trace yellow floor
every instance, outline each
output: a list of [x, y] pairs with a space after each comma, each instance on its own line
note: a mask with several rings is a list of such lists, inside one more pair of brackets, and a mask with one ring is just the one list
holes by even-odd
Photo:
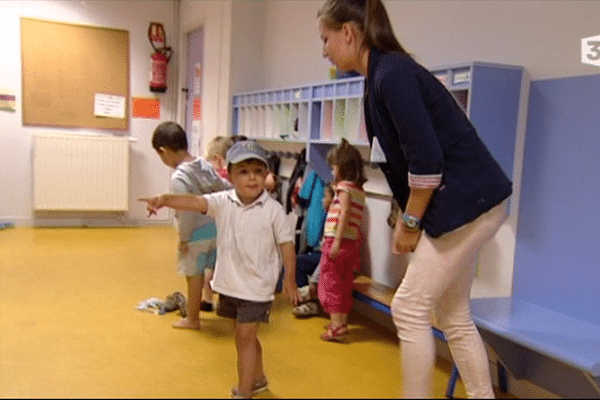
[[[37, 228], [16, 228], [0, 230], [0, 397], [81, 397], [228, 398], [230, 389], [237, 381], [231, 321], [203, 312], [202, 330], [198, 332], [172, 329], [170, 324], [179, 318], [174, 312], [162, 316], [136, 310], [138, 302], [151, 297], [163, 298], [176, 289], [185, 293], [184, 279], [174, 272], [176, 235], [170, 227], [146, 228]], [[352, 315], [348, 344], [327, 343], [318, 339], [327, 320], [323, 317], [297, 321], [291, 314], [291, 306], [278, 296], [274, 306], [270, 323], [261, 327], [259, 335], [264, 351], [265, 368], [270, 382], [270, 389], [256, 398], [394, 398], [400, 394], [397, 338], [393, 333], [358, 315]], [[435, 396], [444, 397], [450, 365], [440, 360], [435, 372]], [[465, 398], [465, 390], [459, 381], [455, 396]]]

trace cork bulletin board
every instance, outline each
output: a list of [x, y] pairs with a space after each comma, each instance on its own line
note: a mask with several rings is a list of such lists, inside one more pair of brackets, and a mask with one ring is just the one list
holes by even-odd
[[[129, 124], [129, 33], [125, 30], [66, 23], [27, 18], [21, 18], [23, 125], [33, 125], [114, 130], [128, 130]], [[98, 111], [106, 99], [114, 104], [108, 104], [109, 111]]]

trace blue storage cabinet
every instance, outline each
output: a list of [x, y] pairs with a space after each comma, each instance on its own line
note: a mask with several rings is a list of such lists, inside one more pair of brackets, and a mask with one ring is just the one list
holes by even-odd
[[459, 64], [435, 67], [429, 69], [444, 84], [462, 106], [484, 142], [509, 178], [513, 179], [515, 149], [518, 125], [520, 114], [519, 105], [523, 91], [522, 87], [524, 71], [522, 67], [478, 62], [467, 64]]
[[[320, 176], [327, 181], [332, 177], [326, 161], [327, 151], [343, 137], [357, 146], [368, 146], [363, 110], [364, 77], [354, 77], [293, 87], [234, 94], [233, 99], [232, 135], [242, 135], [259, 140], [300, 143], [307, 146], [307, 160]], [[432, 73], [442, 81], [463, 107], [489, 149], [509, 177], [513, 177], [513, 166], [522, 91], [523, 67], [477, 62], [431, 67]]]
[[600, 291], [598, 287], [600, 279], [598, 235], [600, 186], [598, 177], [600, 145], [598, 133], [598, 115], [600, 111], [600, 74], [537, 80], [531, 83], [527, 129], [524, 150], [523, 175], [515, 255], [512, 297], [472, 299], [472, 314], [484, 338], [494, 349], [508, 370], [518, 379], [526, 379], [564, 398], [600, 398]]

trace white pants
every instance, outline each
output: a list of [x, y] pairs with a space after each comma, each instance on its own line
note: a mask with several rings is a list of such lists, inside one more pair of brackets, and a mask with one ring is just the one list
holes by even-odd
[[478, 253], [484, 243], [492, 238], [506, 218], [506, 204], [502, 203], [468, 224], [437, 238], [431, 238], [423, 232], [408, 268], [391, 304], [392, 313], [401, 343], [402, 384], [403, 396], [407, 398], [423, 398], [432, 396], [432, 377], [435, 360], [435, 343], [431, 327], [433, 314], [446, 338], [454, 361], [457, 367], [470, 398], [494, 398], [486, 349], [470, 314], [470, 293]]

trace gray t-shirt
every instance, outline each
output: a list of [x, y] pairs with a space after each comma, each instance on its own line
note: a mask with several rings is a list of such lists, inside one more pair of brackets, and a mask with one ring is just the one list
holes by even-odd
[[[230, 189], [231, 185], [226, 180], [222, 179], [209, 162], [200, 157], [192, 161], [182, 163], [176, 167], [171, 177], [171, 193], [202, 195], [214, 192]], [[195, 231], [210, 223], [214, 222], [213, 218], [198, 212], [190, 211], [176, 211], [175, 216], [178, 228], [179, 237], [180, 241], [191, 242]]]

